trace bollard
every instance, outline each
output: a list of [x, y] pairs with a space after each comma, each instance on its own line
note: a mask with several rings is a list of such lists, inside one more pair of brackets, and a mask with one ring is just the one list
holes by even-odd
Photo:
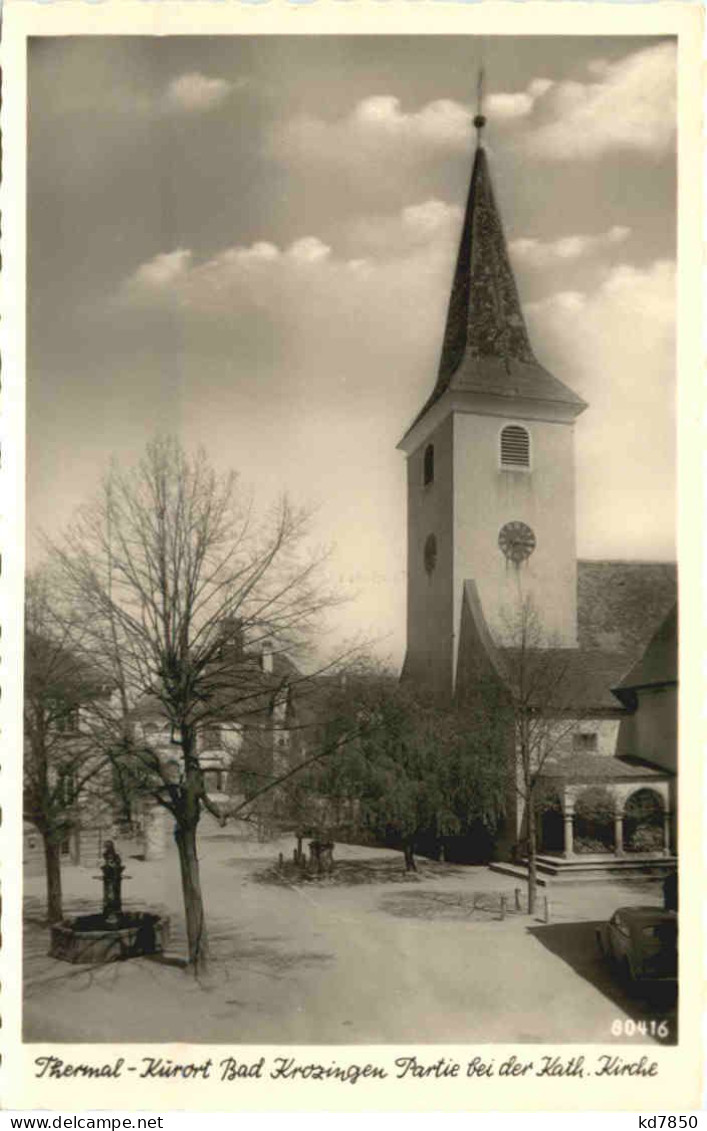
[[281, 869], [284, 865], [284, 856], [282, 852], [279, 853], [278, 864]]
[[501, 905], [500, 907], [501, 913], [500, 917], [501, 921], [505, 920], [506, 914], [506, 896], [501, 896]]
[[515, 907], [517, 911], [521, 910], [521, 888], [515, 888]]
[[550, 914], [549, 903], [547, 893], [544, 896], [544, 922], [549, 924], [550, 920]]

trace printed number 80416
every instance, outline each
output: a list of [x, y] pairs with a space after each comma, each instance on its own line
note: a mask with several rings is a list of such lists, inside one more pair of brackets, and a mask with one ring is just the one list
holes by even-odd
[[636, 1035], [649, 1036], [655, 1036], [666, 1039], [669, 1035], [669, 1027], [666, 1019], [658, 1020], [652, 1019], [648, 1021], [642, 1020], [636, 1021], [630, 1018], [617, 1018], [612, 1022], [611, 1029], [612, 1035], [617, 1037], [621, 1036], [632, 1037]]

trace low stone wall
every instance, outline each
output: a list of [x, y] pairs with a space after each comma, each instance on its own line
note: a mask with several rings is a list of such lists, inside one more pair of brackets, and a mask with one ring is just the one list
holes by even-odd
[[108, 926], [101, 914], [82, 916], [55, 924], [51, 927], [50, 956], [67, 962], [79, 964], [103, 964], [135, 957], [162, 953], [168, 944], [170, 924], [169, 918], [146, 912], [130, 912], [124, 914], [119, 925], [115, 927]]

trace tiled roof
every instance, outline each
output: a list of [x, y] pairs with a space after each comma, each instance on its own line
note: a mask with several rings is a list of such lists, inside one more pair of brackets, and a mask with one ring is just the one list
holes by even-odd
[[[635, 661], [635, 652], [581, 649], [544, 649], [529, 652], [527, 661], [529, 673], [537, 664], [558, 683], [553, 705], [558, 711], [623, 711], [611, 689], [619, 684]], [[511, 684], [519, 675], [519, 652], [514, 649], [497, 647], [488, 629], [475, 583], [467, 579], [464, 586], [457, 678], [459, 691], [479, 681], [485, 681], [491, 675]]]
[[671, 684], [676, 684], [678, 679], [678, 638], [677, 605], [674, 606], [655, 633], [644, 653], [617, 686], [614, 691], [622, 701], [631, 703], [630, 693], [641, 688]]
[[630, 653], [634, 662], [646, 647], [656, 630], [675, 604], [677, 596], [677, 566], [671, 562], [591, 561], [578, 561], [577, 599], [578, 611], [578, 637], [580, 649]]
[[[546, 664], [554, 669], [558, 683], [554, 705], [559, 710], [578, 711], [599, 710], [617, 710], [617, 701], [611, 691], [631, 666], [632, 658], [631, 654], [577, 649], [545, 649], [529, 653], [527, 664]], [[507, 666], [510, 673], [518, 666], [518, 652], [513, 649], [501, 649], [500, 655], [507, 658]]]
[[[224, 663], [215, 669], [211, 681], [211, 692], [209, 717], [211, 722], [227, 722], [255, 715], [268, 709], [273, 696], [278, 694], [288, 685], [302, 678], [296, 665], [283, 653], [271, 653], [272, 671], [263, 671], [263, 655], [260, 651], [245, 652], [234, 657], [232, 670]], [[130, 713], [130, 717], [137, 721], [147, 722], [168, 717], [165, 709], [157, 695], [145, 695], [139, 699]]]
[[624, 759], [605, 755], [588, 753], [580, 753], [561, 757], [554, 761], [548, 761], [543, 768], [541, 777], [576, 782], [589, 782], [638, 780], [667, 778], [671, 776], [668, 772], [656, 768], [637, 759]]
[[501, 220], [495, 199], [485, 150], [480, 145], [476, 151], [450, 298], [437, 382], [431, 395], [411, 427], [416, 423], [447, 389], [486, 393], [505, 397], [564, 403], [576, 416], [587, 406], [582, 399], [538, 363], [531, 346], [509, 257]]

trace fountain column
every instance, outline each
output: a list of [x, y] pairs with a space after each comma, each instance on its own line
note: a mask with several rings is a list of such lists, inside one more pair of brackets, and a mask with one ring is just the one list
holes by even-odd
[[106, 840], [103, 856], [104, 862], [101, 868], [103, 883], [103, 913], [105, 921], [110, 926], [115, 926], [120, 922], [122, 914], [122, 900], [121, 889], [124, 866], [112, 840]]

